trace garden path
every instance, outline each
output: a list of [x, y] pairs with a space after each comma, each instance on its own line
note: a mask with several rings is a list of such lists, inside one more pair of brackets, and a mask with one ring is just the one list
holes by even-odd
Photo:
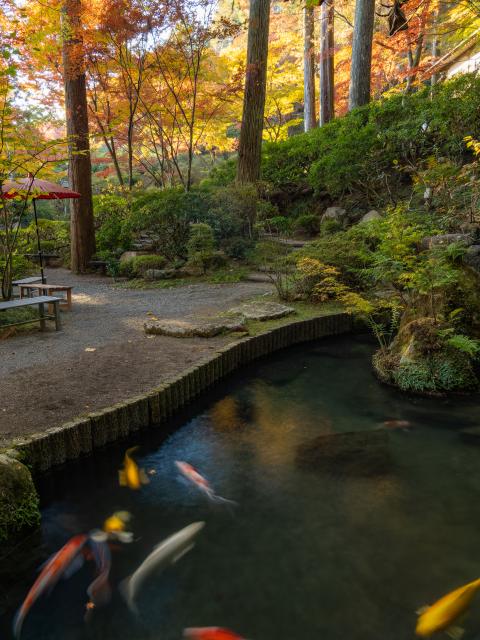
[[142, 330], [148, 311], [159, 317], [182, 318], [188, 315], [206, 315], [225, 310], [244, 300], [269, 292], [272, 287], [263, 283], [210, 284], [202, 283], [167, 289], [126, 289], [113, 284], [110, 278], [94, 275], [77, 276], [64, 269], [48, 269], [47, 273], [48, 283], [73, 284], [73, 311], [62, 313], [63, 331], [39, 333], [37, 329], [0, 341], [0, 445], [15, 436], [34, 432], [66, 422], [76, 416], [100, 409], [145, 391], [190, 366], [211, 350], [227, 342], [225, 337], [181, 340], [164, 336], [147, 337]]

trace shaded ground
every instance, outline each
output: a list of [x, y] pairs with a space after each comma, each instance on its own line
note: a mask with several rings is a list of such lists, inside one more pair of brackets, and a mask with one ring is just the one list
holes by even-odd
[[187, 368], [206, 353], [224, 344], [226, 338], [200, 339], [177, 339], [164, 336], [146, 336], [142, 330], [148, 311], [159, 317], [182, 318], [188, 315], [207, 315], [233, 306], [241, 301], [270, 291], [271, 287], [262, 283], [244, 283], [217, 285], [199, 284], [170, 289], [130, 290], [114, 286], [108, 278], [97, 276], [76, 276], [63, 269], [47, 271], [48, 282], [74, 285], [73, 312], [62, 312], [63, 330], [56, 333], [52, 327], [45, 334], [36, 330], [0, 341], [0, 443], [18, 435], [34, 432], [61, 424], [76, 416], [105, 407], [158, 385], [161, 381]]

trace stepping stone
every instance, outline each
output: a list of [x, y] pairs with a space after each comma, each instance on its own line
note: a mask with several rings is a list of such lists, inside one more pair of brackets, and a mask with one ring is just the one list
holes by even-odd
[[247, 319], [264, 321], [274, 319], [281, 318], [296, 312], [293, 308], [274, 302], [250, 302], [231, 309], [226, 313], [231, 314], [237, 314]]
[[244, 317], [216, 317], [218, 318], [192, 319], [181, 320], [175, 319], [170, 319], [148, 320], [144, 325], [144, 329], [147, 334], [164, 335], [181, 338], [198, 337], [210, 338], [222, 334], [234, 332], [247, 332]]

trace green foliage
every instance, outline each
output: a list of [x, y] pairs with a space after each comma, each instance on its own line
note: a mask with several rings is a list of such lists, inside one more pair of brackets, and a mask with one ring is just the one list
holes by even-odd
[[136, 256], [120, 262], [118, 268], [118, 275], [130, 278], [142, 278], [145, 276], [145, 272], [150, 269], [163, 269], [167, 262], [165, 257], [158, 255], [143, 255], [139, 256]]
[[148, 230], [156, 236], [156, 250], [170, 261], [179, 258], [186, 259], [190, 225], [190, 223], [200, 221], [208, 210], [209, 196], [199, 191], [185, 192], [179, 189], [170, 189], [162, 190], [152, 189], [146, 191], [132, 201], [132, 212], [130, 222], [130, 228], [135, 231]]
[[204, 274], [208, 267], [213, 267], [212, 259], [214, 254], [215, 244], [215, 239], [213, 230], [208, 224], [202, 223], [198, 223], [190, 225], [190, 234], [188, 244], [188, 264], [199, 267]]
[[221, 247], [228, 257], [237, 260], [245, 260], [253, 250], [254, 246], [254, 241], [238, 236], [234, 237], [225, 240], [221, 243]]
[[99, 255], [105, 255], [109, 253], [119, 255], [124, 251], [130, 249], [133, 237], [129, 227], [130, 207], [128, 196], [120, 192], [108, 192], [93, 197], [96, 232], [96, 242]]
[[449, 351], [442, 351], [425, 357], [423, 361], [417, 362], [402, 362], [393, 373], [393, 381], [402, 391], [411, 391], [419, 393], [438, 393], [475, 388], [478, 384], [469, 358]]
[[320, 220], [318, 216], [314, 214], [304, 214], [295, 219], [294, 224], [294, 228], [298, 231], [305, 233], [311, 236], [314, 236], [318, 234], [320, 230]]
[[408, 170], [420, 161], [432, 157], [444, 156], [457, 163], [464, 154], [463, 138], [468, 135], [475, 137], [480, 133], [477, 105], [480, 99], [480, 78], [468, 73], [438, 85], [433, 100], [428, 88], [410, 95], [394, 95], [358, 109], [319, 128], [276, 144], [265, 144], [263, 158], [263, 178], [272, 184], [274, 189], [290, 195], [300, 194], [312, 187], [317, 195], [327, 195], [333, 199], [349, 194], [371, 203], [381, 204], [394, 201], [393, 193], [408, 179]]
[[201, 182], [201, 186], [209, 188], [212, 187], [225, 187], [234, 183], [235, 181], [237, 169], [237, 163], [236, 159], [229, 159], [216, 165], [210, 172], [208, 178]]

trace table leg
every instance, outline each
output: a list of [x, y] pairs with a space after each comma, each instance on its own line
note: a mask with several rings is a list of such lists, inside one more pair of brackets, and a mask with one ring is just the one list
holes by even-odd
[[62, 330], [61, 329], [61, 322], [59, 301], [56, 301], [52, 304], [54, 304], [55, 319], [56, 331]]
[[67, 289], [66, 293], [67, 297], [67, 306], [68, 310], [71, 310], [72, 306], [72, 293], [71, 289]]
[[40, 324], [41, 330], [41, 331], [45, 331], [46, 330], [45, 311], [44, 307], [44, 303], [39, 303]]

